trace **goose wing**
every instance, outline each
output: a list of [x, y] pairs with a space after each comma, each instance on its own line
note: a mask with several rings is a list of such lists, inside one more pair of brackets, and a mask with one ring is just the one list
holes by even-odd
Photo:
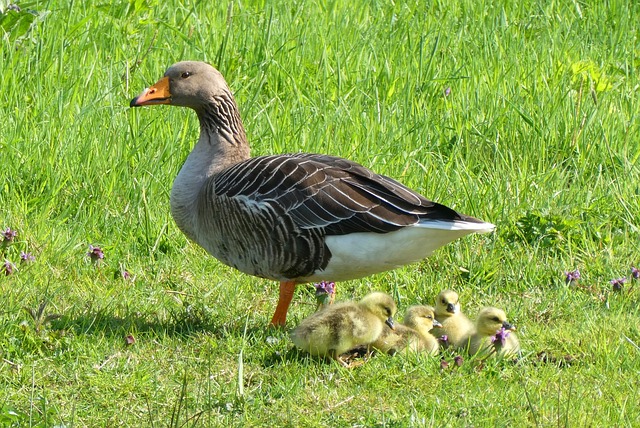
[[237, 164], [216, 175], [214, 189], [215, 195], [246, 200], [279, 207], [279, 211], [290, 217], [295, 225], [301, 229], [322, 229], [325, 235], [341, 235], [359, 232], [385, 233], [429, 220], [481, 222], [476, 219], [462, 215], [443, 205], [430, 201], [395, 180], [378, 174], [354, 162], [338, 157], [313, 154], [292, 154], [255, 157]]

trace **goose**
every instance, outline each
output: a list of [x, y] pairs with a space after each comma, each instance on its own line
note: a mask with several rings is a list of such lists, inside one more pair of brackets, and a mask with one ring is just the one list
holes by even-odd
[[433, 307], [424, 305], [415, 305], [408, 308], [403, 319], [403, 324], [408, 327], [416, 331], [419, 335], [421, 339], [419, 343], [418, 350], [425, 351], [432, 355], [438, 352], [439, 345], [438, 340], [431, 334], [431, 330], [436, 327], [441, 327], [440, 322], [435, 319], [435, 310]]
[[491, 232], [496, 226], [431, 201], [396, 181], [349, 160], [331, 155], [302, 153], [267, 155], [252, 157], [236, 101], [221, 73], [208, 63], [184, 60], [169, 67], [161, 79], [131, 100], [130, 107], [165, 105], [188, 107], [196, 111], [200, 126], [200, 136], [174, 181], [170, 197], [171, 214], [180, 231], [218, 260], [249, 275], [279, 281], [279, 300], [269, 325], [283, 326], [297, 284], [319, 281], [339, 281], [355, 279], [400, 267], [424, 259], [436, 249], [467, 234]]
[[432, 334], [437, 337], [447, 336], [447, 340], [443, 347], [466, 348], [466, 341], [474, 329], [474, 325], [467, 316], [462, 313], [458, 295], [455, 291], [449, 290], [443, 290], [438, 295], [436, 299], [435, 312], [436, 319], [442, 325], [433, 329]]
[[507, 316], [503, 310], [493, 307], [489, 307], [481, 310], [476, 321], [475, 329], [469, 340], [468, 349], [470, 355], [474, 355], [481, 351], [484, 352], [490, 352], [492, 347], [496, 354], [503, 356], [512, 355], [518, 353], [520, 349], [519, 341], [515, 333], [515, 327], [507, 321]]
[[384, 326], [381, 334], [377, 340], [372, 344], [372, 347], [388, 354], [393, 355], [402, 350], [407, 350], [413, 352], [425, 352], [431, 355], [435, 355], [439, 347], [438, 341], [430, 332], [434, 326], [440, 326], [439, 322], [435, 319], [434, 310], [431, 306], [415, 305], [408, 308], [405, 314], [402, 324], [398, 323], [394, 324], [394, 329]]
[[385, 325], [392, 329], [394, 328], [393, 316], [396, 311], [396, 305], [392, 297], [382, 292], [374, 292], [367, 295], [358, 302], [345, 302], [333, 304], [303, 320], [289, 335], [296, 346], [314, 356], [329, 357], [337, 360], [342, 363], [340, 355], [359, 346], [371, 344], [379, 337]]

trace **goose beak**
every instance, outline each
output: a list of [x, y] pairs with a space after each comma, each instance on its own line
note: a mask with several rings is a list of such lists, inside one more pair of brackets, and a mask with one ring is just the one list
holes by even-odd
[[171, 95], [169, 85], [169, 77], [163, 77], [154, 85], [146, 89], [138, 96], [131, 100], [130, 107], [135, 107], [158, 104], [171, 104]]
[[442, 324], [438, 321], [434, 319], [433, 322], [433, 327], [442, 327]]
[[456, 313], [456, 306], [453, 304], [449, 303], [446, 308], [447, 312], [454, 314]]
[[385, 322], [386, 325], [392, 330], [394, 330], [394, 321], [392, 317], [389, 317]]
[[505, 330], [514, 331], [516, 330], [516, 327], [508, 322], [506, 321], [504, 322], [503, 322], [502, 326]]

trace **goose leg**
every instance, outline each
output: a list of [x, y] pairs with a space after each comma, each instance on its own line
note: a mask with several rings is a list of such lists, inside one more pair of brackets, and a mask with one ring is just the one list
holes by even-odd
[[292, 300], [295, 289], [296, 283], [293, 281], [286, 281], [284, 282], [280, 282], [279, 299], [275, 312], [269, 325], [276, 327], [281, 327], [285, 326], [288, 309]]

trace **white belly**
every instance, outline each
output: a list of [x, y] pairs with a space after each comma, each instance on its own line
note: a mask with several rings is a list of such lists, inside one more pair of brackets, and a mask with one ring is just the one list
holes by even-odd
[[493, 230], [493, 225], [486, 223], [481, 224], [465, 223], [435, 222], [430, 225], [423, 225], [403, 228], [394, 232], [384, 234], [366, 233], [359, 233], [337, 236], [330, 236], [326, 238], [326, 243], [331, 252], [332, 256], [326, 268], [307, 278], [310, 281], [324, 280], [339, 281], [355, 279], [390, 270], [421, 260], [432, 254], [434, 250], [454, 240], [471, 233], [486, 232]]

